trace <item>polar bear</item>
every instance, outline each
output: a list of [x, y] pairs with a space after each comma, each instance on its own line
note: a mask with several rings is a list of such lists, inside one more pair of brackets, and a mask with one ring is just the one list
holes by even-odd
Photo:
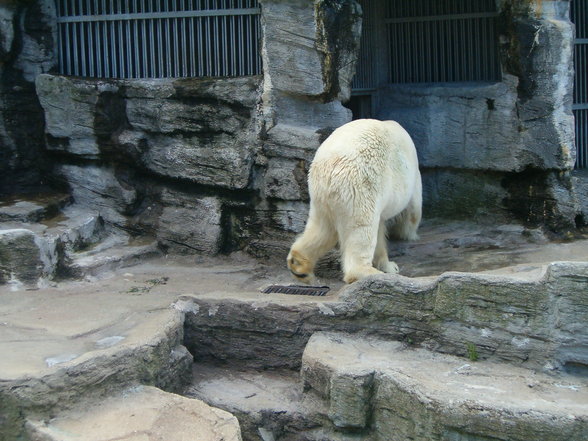
[[320, 146], [311, 165], [308, 178], [310, 201], [310, 210], [304, 231], [293, 244], [287, 258], [287, 266], [298, 281], [308, 283], [314, 280], [314, 268], [318, 259], [339, 243], [345, 283], [351, 283], [372, 274], [398, 272], [398, 266], [388, 259], [386, 237], [388, 220], [394, 221], [389, 231], [400, 239], [415, 240], [422, 213], [422, 186], [415, 146], [409, 134], [396, 121], [382, 121], [371, 119], [359, 119], [346, 124], [335, 130]]

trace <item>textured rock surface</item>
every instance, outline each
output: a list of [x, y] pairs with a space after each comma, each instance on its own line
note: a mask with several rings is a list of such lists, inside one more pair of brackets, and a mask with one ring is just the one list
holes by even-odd
[[[171, 240], [187, 244], [169, 249], [213, 253], [243, 248], [258, 256], [283, 257], [306, 212], [306, 171], [317, 147], [333, 129], [351, 120], [351, 112], [341, 104], [348, 99], [360, 41], [361, 13], [356, 1], [261, 0], [261, 52], [264, 70], [258, 77], [157, 80], [103, 80], [71, 78], [42, 74], [56, 65], [54, 2], [46, 0], [27, 4], [10, 3], [1, 7], [0, 42], [4, 76], [0, 131], [4, 167], [15, 172], [4, 173], [6, 184], [38, 182], [51, 161], [44, 160], [39, 147], [46, 144], [50, 159], [59, 163], [51, 183], [71, 188], [81, 203], [93, 205], [95, 198], [106, 221], [132, 227], [164, 241], [167, 231], [158, 232], [156, 228], [170, 226], [169, 212], [180, 208], [166, 205], [164, 189], [189, 195], [196, 202], [185, 210], [218, 209], [204, 224], [221, 225], [207, 244], [194, 243], [187, 233]], [[533, 2], [502, 2], [499, 21], [503, 81], [494, 84], [444, 87], [383, 87], [374, 101], [379, 118], [397, 118], [410, 129], [419, 147], [422, 162], [427, 213], [455, 217], [514, 216], [558, 230], [571, 230], [581, 207], [567, 176], [573, 160], [573, 126], [571, 118], [572, 38], [567, 2], [542, 2], [540, 8]], [[199, 232], [207, 212], [195, 213]], [[213, 204], [200, 204], [212, 196], [217, 199]], [[112, 188], [105, 188], [105, 181], [112, 181]], [[179, 223], [171, 229], [183, 230]]]
[[573, 177], [573, 183], [580, 208], [581, 223], [588, 226], [588, 171], [577, 171]]
[[138, 384], [154, 385], [167, 390], [178, 390], [186, 383], [191, 371], [192, 357], [182, 345], [182, 314], [168, 307], [174, 295], [161, 291], [158, 296], [149, 295], [150, 291], [164, 283], [130, 279], [118, 285], [78, 283], [63, 289], [46, 287], [39, 296], [37, 292], [11, 292], [6, 288], [0, 288], [3, 301], [0, 346], [4, 355], [0, 360], [0, 407], [2, 414], [11, 416], [0, 420], [0, 440], [19, 439], [13, 434], [21, 432], [25, 416], [35, 415], [42, 418], [56, 411], [75, 408], [82, 399], [87, 403]]
[[423, 169], [425, 211], [443, 216], [515, 216], [530, 222], [547, 225], [555, 231], [575, 229], [576, 215], [580, 212], [568, 172], [574, 167], [574, 122], [571, 110], [573, 83], [573, 26], [569, 21], [569, 2], [504, 2], [499, 6], [501, 42], [500, 57], [503, 73], [502, 81], [494, 84], [408, 85], [387, 86], [377, 91], [377, 118], [394, 119], [404, 125], [415, 140]]
[[[138, 263], [141, 259], [159, 254], [157, 242], [152, 238], [146, 236], [138, 240], [133, 239], [129, 234], [105, 223], [100, 213], [104, 212], [97, 203], [93, 210], [83, 207], [79, 204], [71, 205], [71, 196], [43, 194], [32, 197], [23, 195], [14, 197], [4, 202], [0, 208], [0, 284], [10, 284], [12, 289], [34, 289], [50, 283], [54, 280], [65, 277], [83, 277], [93, 275], [99, 272]], [[122, 188], [114, 185], [114, 178], [112, 183], [104, 180], [104, 198], [108, 197], [106, 192], [109, 188], [114, 195]], [[88, 188], [82, 184], [75, 193], [76, 197], [90, 197]], [[88, 175], [82, 172], [78, 174], [82, 182], [87, 182]], [[103, 169], [93, 169], [101, 173]]]
[[[193, 371], [194, 382], [187, 393], [236, 414], [241, 419], [244, 439], [309, 440], [394, 439], [460, 437], [487, 440], [508, 438], [501, 431], [511, 430], [515, 440], [539, 439], [538, 430], [548, 439], [559, 431], [570, 439], [584, 439], [586, 426], [585, 381], [572, 375], [586, 375], [585, 291], [587, 263], [561, 262], [541, 268], [535, 248], [529, 246], [526, 265], [474, 274], [447, 273], [440, 277], [374, 277], [340, 290], [341, 284], [326, 279], [333, 291], [324, 298], [261, 293], [259, 289], [271, 283], [286, 284], [291, 280], [286, 267], [265, 266], [247, 257], [202, 260], [162, 258], [100, 278], [100, 283], [70, 282], [34, 291], [13, 292], [1, 286], [1, 334], [0, 383], [0, 439], [12, 440], [24, 435], [24, 420], [34, 421], [37, 433], [66, 436], [59, 428], [80, 428], [82, 419], [90, 424], [108, 414], [99, 402], [139, 385], [155, 385], [171, 391], [182, 386]], [[471, 235], [451, 241], [458, 251], [474, 246], [480, 238]], [[348, 334], [315, 346], [318, 331], [341, 332]], [[276, 372], [270, 368], [298, 368], [302, 363], [307, 389], [303, 389], [294, 371]], [[560, 243], [561, 251], [581, 258], [588, 249], [579, 242], [576, 249]], [[199, 361], [213, 361], [217, 367], [193, 365], [184, 343]], [[442, 258], [420, 252], [415, 258], [434, 262]], [[543, 257], [557, 256], [557, 249], [547, 248]], [[459, 358], [442, 355], [438, 351], [458, 354]], [[549, 370], [549, 378], [536, 371]]]
[[[583, 371], [587, 369], [585, 332], [576, 328], [577, 320], [565, 317], [581, 317], [587, 312], [581, 300], [588, 278], [588, 266], [584, 262], [570, 263], [551, 263], [545, 270], [529, 269], [508, 275], [447, 273], [439, 277], [410, 279], [399, 276], [384, 276], [369, 278], [347, 287], [337, 296], [319, 300], [309, 299], [297, 304], [271, 297], [234, 298], [230, 295], [198, 297], [193, 299], [197, 312], [188, 313], [186, 320], [187, 345], [197, 359], [235, 360], [250, 366], [257, 366], [259, 357], [263, 356], [267, 367], [297, 367], [302, 350], [311, 334], [324, 328], [352, 332], [361, 330], [385, 338], [417, 344], [438, 351], [467, 357], [469, 345], [475, 346], [480, 358], [507, 362], [547, 371]], [[553, 317], [561, 317], [557, 324], [553, 324]], [[218, 340], [232, 343], [222, 346]]]
[[37, 222], [52, 216], [56, 215], [67, 205], [71, 202], [71, 197], [66, 194], [40, 194], [30, 197], [15, 196], [7, 199], [0, 203], [0, 222], [8, 222], [12, 221], [23, 222]]
[[316, 333], [309, 342], [303, 355], [302, 377], [306, 384], [316, 390], [330, 403], [329, 417], [336, 426], [353, 428], [370, 426], [364, 439], [404, 441], [413, 438], [425, 440], [460, 439], [492, 440], [496, 439], [523, 440], [583, 440], [588, 434], [588, 397], [585, 380], [573, 377], [556, 378], [521, 369], [483, 362], [474, 363], [450, 356], [434, 355], [422, 350], [410, 349], [401, 344], [339, 334]]
[[306, 437], [307, 431], [329, 425], [324, 402], [312, 394], [304, 393], [299, 373], [295, 371], [284, 371], [236, 370], [226, 367], [212, 366], [195, 363], [192, 383], [185, 392], [187, 396], [203, 400], [213, 406], [229, 411], [239, 419], [244, 440], [260, 440], [315, 439]]
[[160, 242], [170, 251], [176, 253], [191, 253], [198, 252], [210, 255], [217, 255], [222, 244], [221, 208], [221, 202], [216, 197], [206, 197], [198, 199], [179, 193], [164, 192], [162, 199], [165, 204], [158, 223], [157, 232]]
[[529, 165], [526, 158], [516, 147], [505, 151], [503, 145], [521, 146], [520, 133], [516, 114], [517, 88], [517, 79], [507, 74], [503, 82], [489, 85], [457, 85], [452, 87], [408, 85], [389, 86], [385, 94], [386, 102], [382, 104], [381, 116], [386, 119], [395, 119], [410, 131], [419, 150], [419, 162], [423, 168], [452, 168], [477, 170], [513, 171], [522, 169]]
[[128, 81], [101, 81], [76, 79], [50, 75], [39, 75], [36, 82], [37, 91], [46, 114], [49, 149], [60, 151], [87, 158], [102, 158], [114, 155], [136, 162], [144, 168], [162, 176], [231, 189], [243, 188], [248, 186], [256, 137], [253, 119], [259, 81], [258, 77], [216, 80], [202, 79]]
[[45, 254], [42, 249], [39, 243], [38, 238], [33, 232], [25, 229], [9, 229], [5, 230], [0, 230], [0, 283], [19, 283], [35, 285], [39, 279], [49, 277], [54, 272], [55, 268], [49, 265], [46, 266], [44, 262], [49, 259], [49, 253]]
[[43, 178], [50, 168], [43, 146], [43, 112], [35, 92], [34, 79], [38, 73], [45, 72], [52, 68], [57, 60], [54, 48], [54, 34], [56, 25], [53, 19], [55, 6], [52, 0], [39, 0], [28, 4], [13, 1], [3, 2], [0, 8], [0, 93], [0, 194], [48, 190], [44, 186]]
[[236, 418], [227, 412], [211, 407], [200, 401], [164, 392], [156, 388], [140, 386], [127, 391], [79, 411], [57, 416], [46, 422], [31, 422], [27, 425], [33, 441], [72, 441], [82, 438], [87, 441], [132, 441], [142, 439], [164, 439], [168, 441], [179, 441], [188, 439], [196, 441], [241, 441], [239, 424]]

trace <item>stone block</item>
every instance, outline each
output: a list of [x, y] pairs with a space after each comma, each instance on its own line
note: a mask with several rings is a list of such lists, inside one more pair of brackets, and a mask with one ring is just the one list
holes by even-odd
[[280, 123], [268, 129], [266, 135], [266, 139], [264, 143], [263, 150], [266, 155], [270, 157], [278, 156], [278, 157], [302, 159], [307, 161], [311, 161], [316, 151], [325, 137], [317, 129], [300, 126], [284, 124]]
[[326, 102], [337, 98], [345, 100], [349, 95], [349, 84], [354, 71], [359, 44], [361, 20], [358, 6], [354, 1], [330, 2], [323, 1], [313, 2], [303, 2], [295, 0], [277, 2], [263, 1], [262, 23], [264, 38], [262, 50], [265, 74], [271, 81], [271, 87], [275, 91], [291, 95], [303, 95], [315, 97]]
[[[297, 201], [276, 201], [273, 209], [271, 213], [271, 220], [273, 225], [280, 230], [300, 234], [304, 229], [308, 215], [309, 207], [308, 203]], [[290, 240], [290, 238], [286, 238], [286, 240]]]
[[580, 220], [584, 225], [588, 225], [588, 170], [577, 170], [572, 178], [572, 184], [574, 189], [574, 193], [576, 197], [578, 205], [578, 213]]
[[263, 9], [262, 22], [264, 41], [262, 51], [265, 73], [271, 80], [272, 89], [288, 93], [315, 96], [323, 94], [325, 90], [322, 71], [323, 67], [321, 54], [317, 51], [315, 38], [317, 33], [313, 2], [302, 2], [297, 0], [277, 1], [262, 1]]
[[464, 218], [464, 219], [493, 217], [508, 216], [504, 201], [509, 195], [508, 191], [504, 188], [501, 174], [459, 169], [425, 169], [421, 172], [423, 189], [423, 210], [430, 219], [436, 217], [454, 219]]
[[214, 197], [195, 198], [189, 195], [173, 192], [169, 190], [164, 190], [161, 200], [163, 207], [157, 226], [157, 240], [173, 252], [183, 254], [189, 254], [197, 252], [212, 255], [217, 254], [221, 249], [223, 237], [223, 232], [221, 223], [222, 209], [222, 204], [220, 200]]
[[553, 316], [554, 326], [552, 330], [554, 337], [562, 344], [558, 347], [556, 358], [563, 368], [571, 373], [584, 375], [588, 374], [588, 331], [583, 324], [588, 322], [588, 262], [557, 262], [550, 265], [546, 280], [552, 287], [554, 306]]
[[39, 0], [30, 5], [23, 12], [20, 20], [18, 20], [20, 26], [19, 47], [19, 51], [15, 61], [15, 67], [21, 71], [24, 79], [29, 82], [34, 83], [36, 77], [40, 74], [49, 71], [55, 67], [57, 63], [57, 52], [55, 42], [57, 30], [57, 24], [54, 19], [56, 15], [56, 7], [55, 2], [48, 0]]
[[512, 148], [505, 150], [504, 146], [520, 145], [521, 141], [516, 113], [517, 81], [507, 76], [504, 82], [488, 85], [457, 86], [451, 87], [406, 85], [390, 86], [383, 96], [383, 102], [379, 118], [396, 120], [411, 134], [417, 148], [421, 167], [437, 168], [442, 167], [481, 170], [512, 171], [524, 167], [520, 158], [516, 156], [517, 150]]
[[14, 16], [16, 11], [14, 7], [6, 6], [2, 5], [4, 6], [0, 6], [0, 59], [4, 60], [7, 54], [11, 51], [14, 40], [15, 31], [13, 23], [14, 21]]
[[239, 138], [233, 134], [220, 132], [211, 136], [207, 134], [201, 137], [196, 135], [185, 136], [167, 136], [160, 134], [145, 137], [135, 149], [144, 151], [141, 160], [142, 165], [149, 170], [163, 176], [177, 179], [186, 180], [213, 187], [219, 187], [233, 189], [242, 189], [248, 187], [253, 161], [252, 151], [254, 150], [253, 139]]
[[24, 229], [12, 229], [10, 230], [0, 230], [0, 283], [11, 283], [17, 285], [21, 284], [30, 285], [35, 285], [42, 277], [47, 276], [50, 268], [46, 268], [45, 263], [40, 248], [39, 238], [31, 231]]
[[287, 200], [308, 200], [307, 171], [307, 166], [304, 160], [291, 160], [279, 158], [270, 158], [268, 162], [267, 169], [264, 180], [264, 192], [267, 197], [276, 199]]
[[125, 223], [125, 216], [137, 200], [137, 190], [118, 179], [113, 168], [96, 165], [79, 166], [70, 164], [58, 166], [56, 170], [70, 185], [74, 201], [82, 206], [97, 211], [106, 221], [117, 223]]
[[130, 389], [101, 401], [82, 410], [66, 412], [48, 422], [38, 421], [30, 421], [27, 425], [32, 441], [71, 441], [82, 438], [88, 441], [95, 441], [108, 439], [126, 441], [132, 441], [142, 439], [164, 439], [168, 441], [178, 441], [191, 439], [202, 441], [242, 441], [240, 427], [236, 417], [225, 411], [211, 407], [199, 400], [191, 399], [165, 392], [156, 388], [140, 386]]
[[361, 429], [366, 427], [370, 416], [373, 378], [373, 372], [368, 372], [351, 373], [345, 372], [335, 374], [330, 380], [330, 401], [328, 415], [335, 426], [339, 428], [346, 428]]
[[47, 149], [61, 151], [85, 157], [94, 158], [100, 156], [100, 150], [95, 131], [96, 107], [98, 103], [100, 92], [97, 82], [83, 81], [76, 81], [66, 77], [44, 74], [37, 76], [36, 85], [37, 94], [45, 113], [45, 131], [48, 136]]
[[[304, 97], [277, 94], [269, 105], [267, 110], [277, 115], [277, 123], [292, 127], [300, 127], [309, 130], [313, 130], [321, 133], [321, 142], [335, 129], [352, 120], [352, 113], [338, 101], [333, 101], [325, 103], [317, 102]], [[300, 145], [298, 141], [294, 146]]]
[[[460, 358], [407, 347], [399, 343], [364, 336], [330, 332], [319, 332], [312, 336], [305, 350], [303, 361], [303, 376], [312, 377], [315, 370], [322, 371], [315, 377], [330, 385], [330, 395], [326, 397], [330, 407], [329, 416], [337, 427], [360, 428], [364, 416], [369, 418], [370, 429], [368, 439], [403, 441], [408, 439], [481, 440], [509, 439], [523, 441], [542, 439], [555, 441], [563, 438], [582, 440], [586, 433], [586, 393], [581, 391], [584, 381], [576, 377], [559, 378], [529, 370], [498, 363], [479, 362], [474, 364]], [[553, 400], [544, 400], [545, 394], [552, 396]], [[341, 412], [334, 415], [333, 406]]]
[[149, 133], [173, 134], [180, 135], [200, 134], [208, 139], [218, 133], [230, 133], [236, 136], [241, 136], [250, 123], [254, 109], [259, 99], [258, 87], [262, 79], [255, 77], [211, 79], [207, 78], [198, 78], [174, 80], [144, 80], [125, 83], [125, 94], [128, 122], [133, 128]]

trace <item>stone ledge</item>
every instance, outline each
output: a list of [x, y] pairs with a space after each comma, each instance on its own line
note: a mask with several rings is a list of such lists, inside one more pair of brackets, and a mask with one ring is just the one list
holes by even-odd
[[[46, 321], [44, 332], [33, 329], [23, 330], [21, 323], [30, 323], [30, 319], [23, 316], [24, 312], [10, 316], [4, 326], [8, 328], [7, 336], [0, 341], [3, 351], [11, 351], [12, 355], [1, 360], [0, 395], [18, 403], [19, 408], [31, 412], [57, 411], [75, 406], [81, 399], [86, 400], [102, 396], [136, 384], [149, 384], [176, 391], [187, 381], [193, 359], [182, 345], [183, 325], [182, 314], [175, 310], [131, 311], [127, 305], [119, 304], [120, 312], [116, 314], [105, 312], [90, 314], [90, 309], [96, 309], [97, 305], [93, 302], [89, 305], [76, 304], [81, 298], [69, 299], [69, 313], [65, 313], [63, 306], [59, 306], [47, 305], [41, 316], [49, 319], [57, 313], [63, 323]], [[13, 334], [21, 336], [24, 340], [16, 349], [11, 338]], [[111, 298], [109, 302], [111, 309], [119, 302]], [[30, 352], [32, 348], [38, 348], [34, 354]]]
[[485, 362], [476, 363], [451, 356], [436, 354], [420, 349], [411, 349], [402, 344], [387, 342], [363, 336], [352, 336], [334, 333], [315, 333], [309, 342], [303, 356], [302, 376], [307, 386], [313, 388], [329, 402], [329, 417], [336, 426], [348, 428], [363, 428], [376, 431], [379, 439], [391, 440], [422, 439], [466, 439], [552, 440], [584, 440], [588, 432], [588, 381], [575, 377], [552, 377], [516, 367]]
[[[588, 345], [588, 331], [577, 324], [588, 321], [588, 310], [583, 299], [588, 278], [588, 262], [555, 262], [538, 271], [535, 267], [518, 273], [446, 273], [438, 277], [411, 278], [387, 275], [373, 276], [348, 286], [337, 294], [321, 298], [252, 293], [238, 294], [216, 292], [212, 295], [186, 297], [196, 308], [186, 314], [186, 345], [198, 360], [216, 359], [237, 361], [251, 367], [255, 366], [262, 352], [266, 358], [265, 365], [275, 367], [297, 367], [307, 341], [315, 331], [326, 330], [372, 334], [384, 339], [402, 341], [440, 352], [467, 357], [468, 345], [475, 345], [480, 358], [520, 365], [545, 371], [587, 370], [588, 361], [585, 349]], [[227, 341], [233, 345], [218, 344]]]
[[139, 386], [107, 399], [97, 404], [87, 407], [82, 411], [70, 412], [47, 421], [31, 421], [26, 425], [34, 441], [70, 441], [82, 439], [86, 441], [133, 441], [145, 439], [160, 439], [168, 441], [180, 441], [189, 439], [196, 441], [242, 441], [239, 424], [236, 418], [227, 412], [209, 406], [201, 401], [182, 397], [151, 387]]

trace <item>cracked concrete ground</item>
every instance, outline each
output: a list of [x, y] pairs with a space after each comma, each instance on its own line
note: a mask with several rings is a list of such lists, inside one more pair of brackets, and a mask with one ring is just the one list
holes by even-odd
[[[81, 372], [91, 368], [94, 359], [116, 358], [115, 351], [125, 347], [151, 348], [158, 345], [154, 340], [156, 335], [181, 333], [181, 313], [172, 307], [181, 295], [205, 296], [260, 297], [260, 289], [270, 284], [288, 284], [292, 281], [285, 265], [280, 262], [260, 262], [238, 252], [232, 255], [212, 258], [198, 257], [153, 258], [138, 265], [89, 277], [81, 281], [62, 281], [41, 289], [13, 291], [9, 285], [0, 289], [0, 384], [29, 384], [37, 379], [44, 382], [61, 372]], [[414, 277], [436, 276], [447, 271], [481, 271], [521, 278], [536, 277], [550, 261], [588, 261], [588, 239], [557, 243], [548, 241], [540, 232], [517, 226], [481, 226], [464, 222], [447, 225], [429, 224], [421, 228], [421, 239], [413, 243], [390, 243], [390, 256], [400, 265], [402, 275]], [[319, 281], [332, 287], [328, 297], [335, 299], [344, 284], [331, 271]], [[272, 294], [272, 302], [285, 304], [301, 302], [294, 296]], [[182, 336], [178, 335], [171, 346], [181, 344]], [[58, 386], [67, 391], [68, 385], [64, 383]], [[179, 354], [179, 358], [188, 359], [187, 354]], [[159, 379], [148, 384], [167, 381]], [[50, 401], [54, 405], [59, 398]]]
[[[132, 330], [140, 328], [145, 317], [167, 309], [179, 296], [187, 294], [195, 295], [216, 292], [246, 293], [255, 292], [270, 284], [288, 284], [293, 283], [285, 266], [278, 262], [260, 262], [237, 252], [232, 256], [212, 258], [204, 257], [158, 258], [149, 260], [139, 265], [107, 273], [81, 281], [63, 281], [43, 289], [13, 291], [7, 286], [0, 287], [0, 353], [5, 354], [0, 360], [0, 374], [2, 379], [38, 374], [73, 360], [85, 353], [109, 347], [129, 338]], [[426, 225], [421, 230], [421, 239], [413, 243], [390, 243], [390, 255], [399, 265], [403, 275], [414, 277], [438, 275], [446, 271], [483, 271], [513, 275], [522, 277], [535, 275], [547, 263], [555, 261], [588, 261], [588, 239], [560, 243], [548, 242], [538, 231], [530, 231], [518, 226], [482, 227], [463, 222], [444, 226]], [[330, 297], [344, 285], [341, 281], [332, 278], [321, 278], [319, 283], [331, 286]]]

